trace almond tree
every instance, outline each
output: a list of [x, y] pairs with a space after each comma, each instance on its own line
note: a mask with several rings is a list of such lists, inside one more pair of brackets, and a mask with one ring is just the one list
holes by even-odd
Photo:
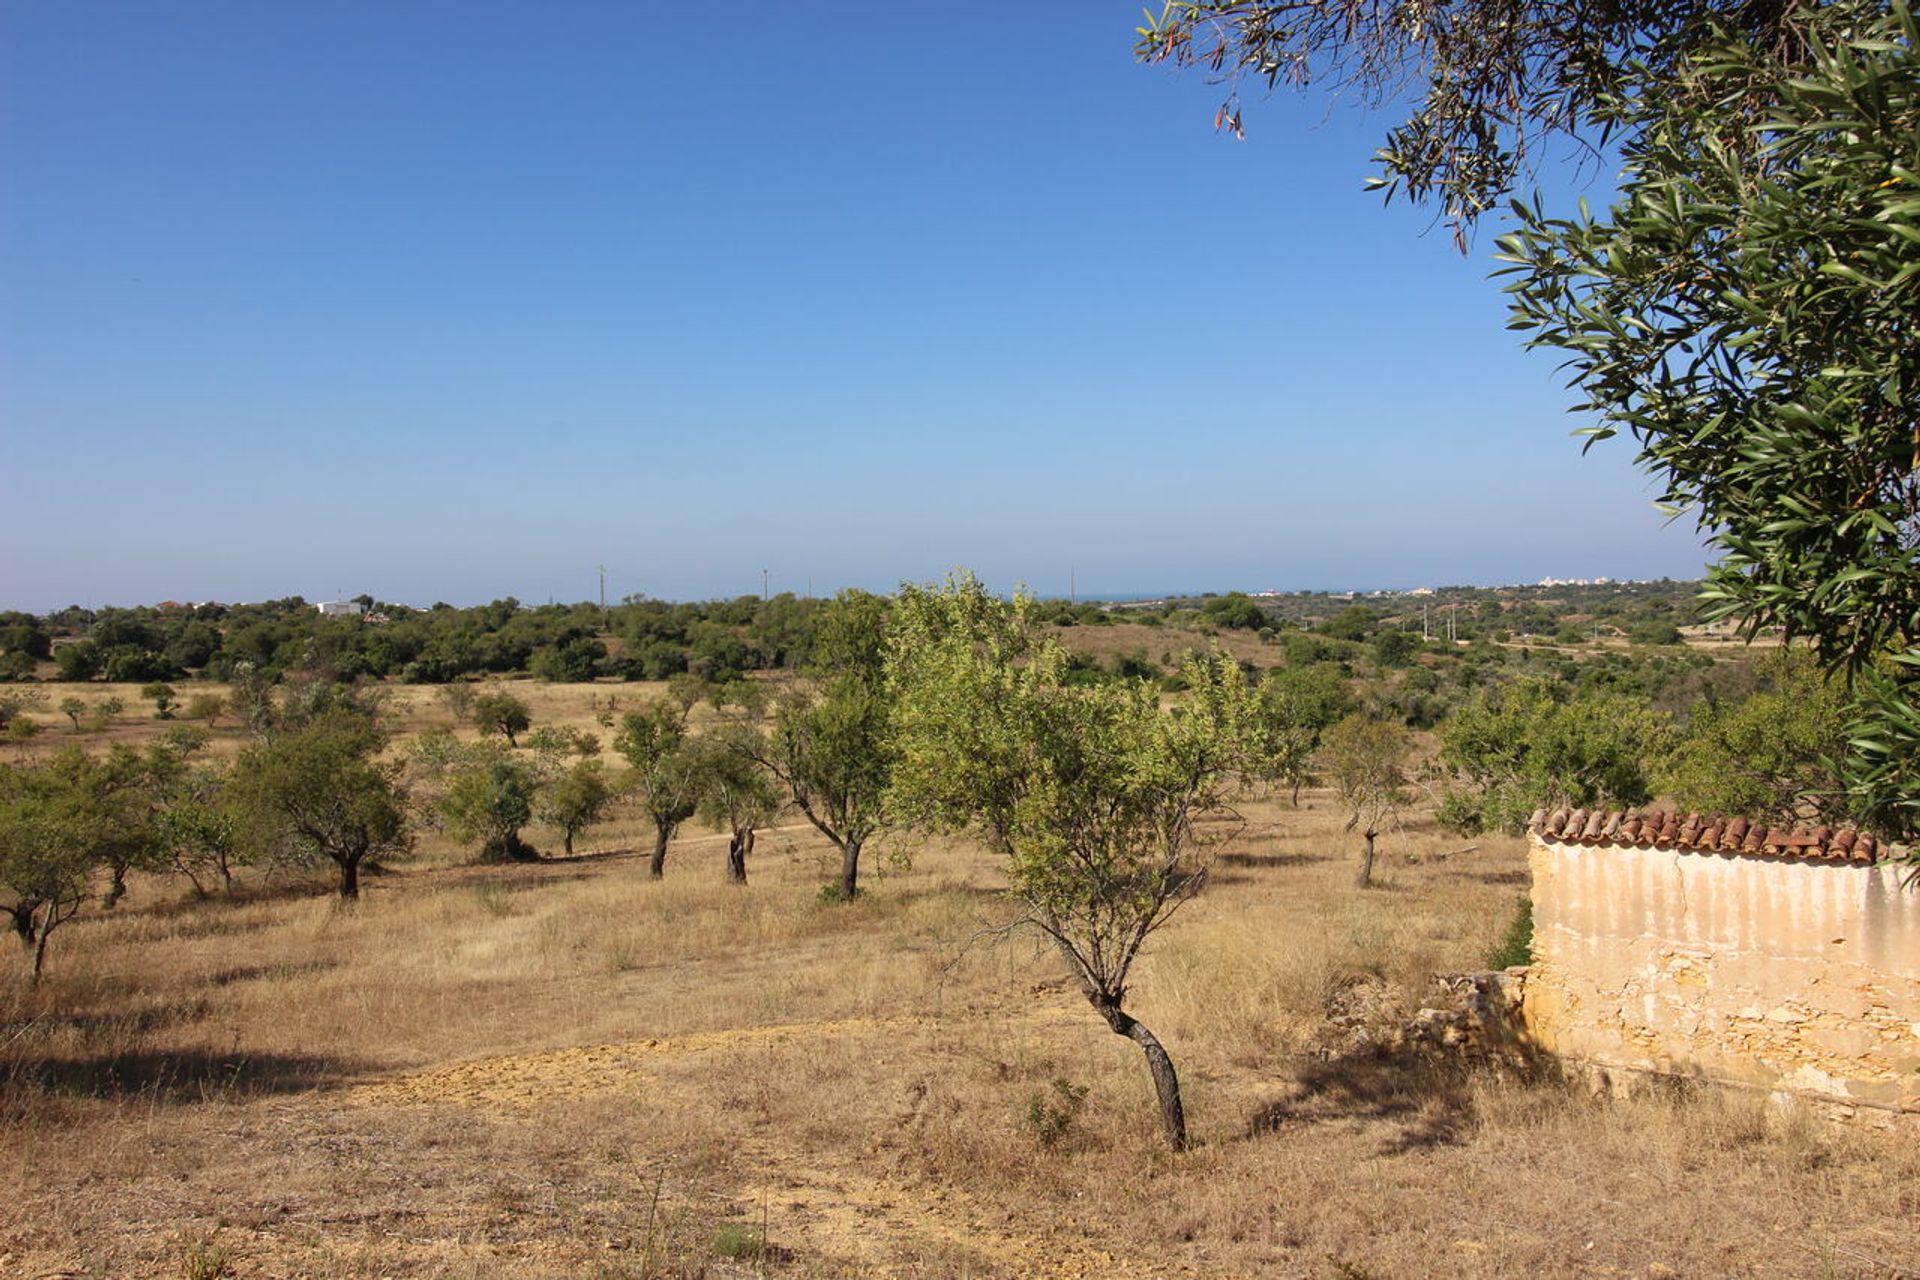
[[1034, 928], [1052, 942], [1089, 1003], [1112, 1031], [1141, 1047], [1154, 1083], [1164, 1137], [1177, 1150], [1189, 1145], [1184, 1108], [1175, 1063], [1157, 1037], [1126, 1008], [1131, 969], [1147, 941], [1203, 884], [1208, 862], [1196, 821], [1222, 806], [1225, 787], [1238, 768], [1251, 706], [1239, 666], [1222, 658], [1193, 658], [1183, 671], [1190, 690], [1180, 708], [1163, 710], [1157, 688], [1141, 680], [1087, 686], [1067, 684], [1067, 656], [1056, 642], [1033, 635], [1025, 599], [1009, 604], [988, 595], [977, 579], [961, 574], [940, 589], [907, 588], [897, 602], [888, 648], [899, 748], [890, 797], [898, 812], [927, 828], [974, 832], [1006, 860], [1010, 894], [1021, 909], [1013, 925]]
[[701, 793], [701, 780], [697, 762], [687, 743], [688, 702], [659, 698], [638, 711], [626, 713], [614, 746], [632, 767], [627, 784], [654, 825], [655, 835], [649, 870], [653, 879], [662, 878], [670, 842], [681, 825], [696, 812]]
[[324, 711], [300, 728], [276, 735], [240, 754], [231, 782], [233, 799], [250, 841], [255, 848], [291, 847], [301, 856], [332, 861], [339, 870], [339, 897], [357, 900], [359, 871], [368, 859], [410, 847], [411, 840], [404, 793], [399, 784], [399, 766], [379, 758], [387, 739], [372, 719], [344, 705]]
[[757, 828], [770, 820], [780, 804], [771, 776], [759, 761], [767, 751], [763, 740], [746, 724], [734, 724], [695, 740], [691, 745], [698, 788], [698, 810], [708, 823], [729, 834], [727, 873], [729, 881], [744, 884], [747, 880], [746, 860], [755, 845]]
[[787, 791], [795, 807], [842, 855], [837, 897], [849, 902], [857, 895], [861, 856], [868, 842], [891, 825], [886, 801], [892, 765], [891, 700], [884, 670], [886, 602], [880, 597], [849, 589], [822, 608], [807, 671], [808, 683], [791, 690], [779, 703], [761, 761]]
[[154, 809], [141, 791], [132, 753], [108, 761], [71, 747], [42, 764], [0, 767], [0, 905], [31, 961], [31, 980], [40, 980], [50, 936], [91, 898], [95, 872], [115, 860], [131, 861], [158, 847]]
[[1412, 746], [1408, 733], [1401, 725], [1356, 713], [1335, 724], [1326, 734], [1322, 755], [1325, 768], [1337, 788], [1341, 800], [1351, 811], [1345, 830], [1362, 829], [1364, 850], [1355, 883], [1361, 888], [1371, 887], [1377, 835], [1407, 803], [1405, 765]]

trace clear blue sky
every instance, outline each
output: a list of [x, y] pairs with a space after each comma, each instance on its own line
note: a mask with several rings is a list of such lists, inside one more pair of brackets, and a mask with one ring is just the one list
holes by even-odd
[[1360, 188], [1386, 118], [1290, 96], [1254, 105], [1244, 143], [1211, 132], [1216, 87], [1132, 61], [1136, 3], [732, 4], [334, 0], [279, 4], [0, 2], [0, 607], [368, 592], [408, 602], [589, 598], [605, 562], [611, 592], [682, 598], [786, 588], [883, 587], [966, 563], [995, 584], [1096, 593], [1518, 581], [1546, 575], [1693, 576], [1704, 559], [1691, 527], [1665, 524], [1621, 441], [1581, 458], [1551, 360], [1519, 351], [1489, 271], [1490, 233], [1464, 261], [1423, 211], [1384, 207]]

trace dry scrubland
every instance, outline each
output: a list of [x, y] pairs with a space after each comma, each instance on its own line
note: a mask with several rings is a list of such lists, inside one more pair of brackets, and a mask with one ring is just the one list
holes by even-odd
[[[271, 886], [238, 903], [183, 904], [177, 885], [144, 883], [111, 920], [92, 915], [60, 932], [40, 990], [0, 977], [0, 1113], [8, 1158], [0, 1198], [0, 1275], [421, 1277], [904, 1276], [1898, 1276], [1920, 1270], [1920, 1157], [1910, 1139], [1836, 1129], [1738, 1097], [1679, 1095], [1609, 1103], [1550, 1080], [1525, 1083], [1324, 1054], [1326, 999], [1357, 979], [1382, 983], [1410, 1008], [1431, 971], [1478, 967], [1525, 891], [1521, 842], [1485, 841], [1477, 851], [1419, 821], [1385, 841], [1384, 885], [1364, 894], [1351, 886], [1353, 843], [1323, 794], [1299, 811], [1258, 800], [1207, 891], [1158, 936], [1138, 982], [1137, 1012], [1168, 1044], [1183, 1072], [1199, 1149], [1177, 1158], [1161, 1148], [1141, 1056], [1097, 1021], [1035, 942], [976, 940], [998, 917], [993, 859], [970, 847], [924, 844], [850, 908], [819, 903], [826, 846], [790, 822], [762, 838], [744, 889], [722, 882], [722, 841], [690, 829], [654, 884], [627, 819], [592, 831], [573, 861], [474, 869], [439, 844], [367, 884], [356, 909], [300, 886]], [[634, 705], [643, 689], [519, 684], [541, 719], [593, 726], [589, 697]], [[1031, 1100], [1065, 1113], [1057, 1080], [1088, 1092], [1056, 1141], [1042, 1143]], [[413, 730], [446, 718], [429, 690], [407, 689], [400, 721]], [[115, 735], [151, 734], [132, 710]]]

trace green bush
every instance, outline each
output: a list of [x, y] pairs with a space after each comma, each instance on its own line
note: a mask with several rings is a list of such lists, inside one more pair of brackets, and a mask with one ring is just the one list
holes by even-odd
[[1498, 945], [1488, 956], [1488, 966], [1493, 969], [1503, 969], [1531, 964], [1533, 960], [1532, 944], [1533, 936], [1533, 918], [1531, 897], [1521, 900], [1515, 915]]

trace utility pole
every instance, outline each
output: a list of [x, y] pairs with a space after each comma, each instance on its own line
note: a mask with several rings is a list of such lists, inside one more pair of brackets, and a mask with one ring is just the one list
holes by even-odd
[[762, 574], [762, 596], [763, 602], [769, 599], [769, 592], [768, 588], [769, 580], [769, 571], [763, 567]]
[[1077, 604], [1077, 569], [1070, 567], [1070, 604]]
[[605, 565], [598, 565], [599, 585], [599, 601], [602, 614], [606, 614], [606, 575], [607, 571]]
[[1422, 637], [1423, 643], [1429, 641], [1431, 637], [1429, 629], [1429, 612], [1430, 606], [1427, 602], [1423, 602], [1422, 611]]

